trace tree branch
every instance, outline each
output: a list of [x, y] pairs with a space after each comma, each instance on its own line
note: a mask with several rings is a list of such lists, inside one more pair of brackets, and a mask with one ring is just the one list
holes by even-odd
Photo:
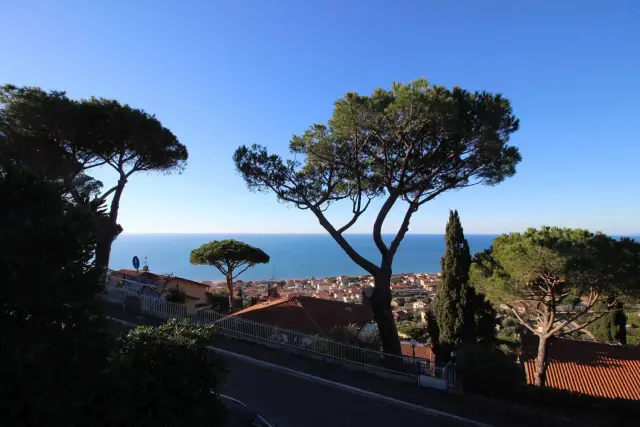
[[119, 187], [117, 185], [113, 187], [106, 192], [101, 195], [97, 198], [98, 201], [102, 201], [104, 200]]
[[588, 312], [596, 303], [599, 299], [600, 294], [596, 292], [594, 296], [590, 296], [589, 302], [584, 309], [575, 315], [571, 316], [562, 323], [556, 327], [551, 330], [550, 333], [552, 335], [560, 331], [565, 327], [580, 317]]
[[365, 208], [360, 209], [360, 201], [358, 201], [358, 206], [357, 210], [354, 211], [354, 215], [350, 221], [342, 227], [337, 230], [338, 233], [341, 234], [343, 233], [356, 223], [361, 214], [365, 212], [369, 205], [372, 199], [368, 197], [368, 200], [364, 207]]
[[[232, 276], [232, 280], [233, 278], [234, 280], [241, 274], [253, 265], [249, 263], [241, 271], [236, 274]], [[243, 264], [241, 264], [237, 266], [241, 266]]]
[[579, 331], [585, 328], [601, 318], [605, 315], [611, 313], [622, 310], [620, 309], [614, 309], [616, 310], [611, 310], [603, 312], [597, 314], [591, 319], [585, 323], [574, 328], [570, 328], [565, 332], [566, 331], [561, 331], [558, 335], [558, 336], [562, 336], [575, 332]]
[[381, 236], [381, 229], [386, 217], [397, 200], [401, 194], [397, 190], [393, 189], [390, 193], [380, 210], [376, 218], [374, 225], [373, 231], [373, 235], [374, 241], [384, 260], [388, 256], [389, 250], [383, 240]]
[[310, 206], [310, 210], [315, 214], [320, 223], [354, 262], [372, 275], [376, 275], [380, 269], [374, 264], [363, 257], [353, 248], [325, 217], [321, 210], [314, 206]]
[[222, 263], [218, 262], [214, 262], [213, 265], [216, 268], [226, 277], [227, 273], [228, 275], [228, 270]]
[[389, 252], [388, 252], [390, 260], [393, 260], [396, 252], [401, 242], [405, 236], [408, 231], [409, 227], [410, 220], [412, 216], [418, 209], [418, 205], [416, 201], [421, 196], [418, 194], [413, 201], [409, 202], [409, 206], [406, 212], [402, 223], [400, 227], [389, 248]]
[[520, 323], [532, 332], [537, 335], [539, 335], [539, 332], [537, 331], [526, 322], [524, 321], [513, 307], [509, 307], [512, 311]]
[[85, 164], [83, 164], [82, 170], [84, 171], [88, 170], [92, 168], [101, 166], [107, 163], [107, 162], [105, 159], [104, 161], [98, 162], [87, 166], [85, 162]]

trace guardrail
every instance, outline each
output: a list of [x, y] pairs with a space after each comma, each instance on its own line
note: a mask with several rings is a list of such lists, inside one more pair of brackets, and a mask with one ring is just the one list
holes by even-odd
[[127, 297], [133, 296], [140, 299], [142, 312], [148, 315], [164, 319], [175, 318], [184, 318], [196, 322], [214, 324], [223, 335], [246, 339], [256, 342], [275, 345], [300, 351], [327, 358], [408, 376], [426, 376], [436, 378], [443, 378], [443, 366], [439, 366], [426, 359], [416, 357], [383, 353], [364, 344], [358, 346], [337, 341], [325, 337], [306, 335], [294, 330], [285, 329], [274, 326], [252, 321], [207, 309], [199, 309], [190, 312], [185, 305], [168, 302], [155, 296], [140, 294], [123, 289], [107, 286], [101, 296], [106, 301], [123, 303]]

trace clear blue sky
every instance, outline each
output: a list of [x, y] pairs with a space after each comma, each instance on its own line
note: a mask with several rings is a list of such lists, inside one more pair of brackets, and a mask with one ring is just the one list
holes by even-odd
[[[286, 1], [55, 1], [1, 0], [0, 5], [0, 82], [65, 90], [74, 98], [97, 96], [117, 99], [156, 114], [190, 150], [188, 167], [182, 176], [140, 175], [131, 178], [121, 204], [120, 222], [127, 232], [323, 232], [312, 214], [277, 203], [274, 195], [251, 194], [235, 171], [230, 157], [237, 145], [259, 143], [285, 155], [290, 137], [315, 122], [326, 122], [334, 100], [350, 90], [365, 93], [422, 76], [434, 83], [500, 92], [511, 100], [522, 127], [512, 140], [524, 157], [516, 176], [497, 187], [468, 189], [442, 196], [413, 216], [411, 233], [443, 233], [449, 207], [459, 209], [467, 233], [493, 233], [515, 231], [542, 224], [590, 228], [614, 234], [640, 233], [640, 50], [640, 4], [637, 0], [591, 1], [568, 0], [540, 1]], [[374, 212], [363, 217], [353, 232], [370, 232]], [[396, 209], [384, 230], [395, 231], [402, 211]], [[339, 223], [347, 217], [339, 206], [329, 213]], [[106, 170], [95, 174], [108, 185], [114, 178]]]

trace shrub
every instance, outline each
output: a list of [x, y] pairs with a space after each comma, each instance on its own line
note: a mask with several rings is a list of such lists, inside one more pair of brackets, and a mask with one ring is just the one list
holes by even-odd
[[521, 366], [516, 363], [514, 359], [490, 347], [475, 345], [462, 348], [456, 352], [457, 358], [457, 370], [462, 381], [464, 389], [476, 393], [496, 397], [507, 396], [519, 387], [526, 383], [525, 373]]
[[414, 324], [405, 324], [398, 326], [398, 332], [399, 332], [410, 337], [410, 338], [417, 339], [423, 338], [426, 334], [427, 331], [423, 328], [421, 328]]
[[179, 304], [184, 304], [186, 300], [186, 293], [178, 288], [171, 288], [167, 293], [165, 299], [166, 301]]
[[225, 374], [224, 366], [220, 359], [211, 356], [206, 347], [214, 335], [214, 328], [210, 325], [192, 324], [185, 320], [179, 321], [174, 319], [158, 327], [140, 326], [120, 340], [119, 347], [111, 362], [110, 374], [111, 378], [110, 389], [105, 391], [108, 397], [105, 425], [133, 425], [142, 427], [163, 426], [167, 427], [188, 426], [220, 426], [224, 418], [224, 410], [215, 393]]
[[218, 292], [214, 293], [206, 292], [205, 295], [207, 303], [210, 307], [213, 310], [220, 313], [228, 313], [230, 308], [229, 301], [229, 295], [228, 291], [224, 292]]
[[0, 287], [0, 392], [3, 404], [0, 413], [0, 426], [46, 425], [87, 426], [94, 420], [88, 406], [102, 395], [95, 385], [101, 383], [111, 343], [103, 328], [103, 320], [94, 296], [99, 290], [98, 275], [90, 268], [96, 242], [95, 224], [101, 219], [101, 208], [93, 203], [68, 204], [59, 185], [27, 172], [4, 168], [3, 162], [8, 159], [0, 146], [0, 276], [2, 280]]
[[377, 329], [369, 333], [361, 333], [361, 327], [355, 324], [351, 324], [344, 326], [333, 326], [329, 332], [329, 339], [358, 347], [376, 350], [380, 350], [381, 344]]

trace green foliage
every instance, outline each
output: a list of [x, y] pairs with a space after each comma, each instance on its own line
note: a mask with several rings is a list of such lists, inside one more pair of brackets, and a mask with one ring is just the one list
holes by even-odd
[[328, 334], [331, 339], [340, 342], [355, 346], [379, 351], [381, 346], [379, 336], [376, 332], [366, 333], [361, 333], [361, 326], [354, 324], [350, 324], [348, 325], [337, 325], [331, 328]]
[[0, 390], [5, 405], [0, 413], [0, 425], [92, 425], [95, 420], [93, 410], [95, 401], [101, 399], [101, 392], [97, 386], [102, 383], [110, 342], [103, 328], [104, 322], [94, 297], [101, 288], [90, 266], [96, 244], [95, 223], [104, 210], [96, 203], [71, 204], [65, 199], [65, 188], [31, 171], [16, 169], [5, 156], [0, 156], [0, 273], [3, 281], [0, 291], [0, 354], [2, 358], [0, 365]]
[[185, 320], [171, 320], [158, 327], [141, 326], [137, 328], [121, 339], [118, 351], [113, 356], [110, 372], [113, 380], [111, 393], [107, 397], [110, 409], [105, 415], [109, 425], [135, 425], [145, 427], [165, 426], [169, 427], [222, 425], [224, 410], [215, 393], [224, 378], [225, 371], [223, 362], [209, 353], [206, 348], [216, 332], [212, 325], [192, 324]]
[[617, 240], [601, 234], [594, 234], [585, 230], [550, 227], [543, 227], [539, 230], [530, 229], [523, 233], [504, 234], [495, 239], [490, 250], [475, 256], [472, 270], [479, 286], [485, 288], [493, 300], [508, 302], [516, 299], [529, 298], [537, 301], [540, 286], [547, 286], [554, 291], [556, 305], [571, 303], [593, 291], [611, 297], [616, 301], [620, 295], [637, 295], [640, 276], [637, 263], [640, 258], [640, 244], [628, 239]]
[[552, 227], [543, 227], [539, 230], [530, 229], [523, 233], [504, 234], [495, 239], [490, 249], [475, 256], [472, 270], [475, 283], [480, 287], [486, 289], [491, 299], [497, 301], [510, 301], [524, 296], [529, 297], [543, 279], [557, 282], [558, 291], [565, 295], [561, 303], [565, 303], [571, 298], [579, 298], [591, 290], [609, 294], [637, 294], [640, 274], [638, 270], [638, 260], [640, 256], [640, 244], [630, 239], [616, 240], [605, 235], [584, 230]]
[[518, 320], [513, 317], [507, 317], [502, 321], [501, 328], [501, 336], [509, 338], [517, 338], [518, 342], [520, 339], [520, 335], [524, 332], [524, 328]]
[[501, 352], [485, 346], [470, 345], [463, 347], [456, 352], [457, 364], [457, 370], [463, 383], [464, 390], [488, 396], [497, 397], [507, 396], [527, 383], [523, 368], [515, 362], [514, 358], [508, 356]]
[[[523, 233], [504, 234], [495, 239], [490, 249], [477, 255], [472, 266], [472, 275], [476, 285], [486, 290], [492, 299], [509, 304], [513, 301], [525, 302], [526, 313], [520, 314], [514, 309], [513, 314], [523, 326], [542, 340], [536, 360], [535, 385], [544, 386], [546, 369], [545, 342], [552, 336], [574, 334], [583, 329], [620, 303], [622, 299], [636, 296], [640, 288], [640, 244], [630, 239], [617, 240], [599, 233], [591, 233], [585, 230], [551, 227], [543, 227], [539, 230], [530, 229]], [[594, 313], [594, 308], [599, 301], [605, 309]], [[536, 329], [530, 323], [537, 322]], [[583, 302], [579, 307], [576, 302]]]
[[484, 294], [480, 293], [476, 293], [474, 287], [469, 287], [469, 291], [470, 295], [468, 299], [471, 303], [471, 305], [468, 309], [473, 315], [474, 328], [471, 336], [479, 343], [484, 343], [488, 344], [494, 341], [496, 335], [497, 317], [497, 313], [493, 306], [486, 298]]
[[[423, 205], [444, 192], [476, 184], [495, 185], [513, 175], [521, 158], [517, 148], [508, 145], [511, 134], [518, 130], [519, 122], [513, 114], [509, 101], [501, 96], [483, 92], [469, 92], [458, 87], [451, 89], [430, 84], [423, 78], [407, 84], [394, 83], [391, 90], [378, 89], [370, 96], [348, 93], [334, 103], [333, 113], [327, 124], [313, 124], [304, 134], [293, 136], [289, 147], [294, 159], [286, 161], [259, 145], [241, 146], [234, 152], [233, 161], [250, 190], [274, 193], [278, 200], [311, 212], [351, 259], [375, 278], [375, 287], [369, 301], [379, 328], [385, 351], [399, 355], [401, 349], [390, 308], [390, 285], [393, 259], [409, 227], [412, 215]], [[379, 265], [365, 258], [344, 239], [343, 233], [353, 226], [369, 207], [372, 200], [380, 197], [384, 198], [373, 227], [373, 239], [381, 256]], [[407, 206], [401, 226], [389, 245], [382, 237], [382, 227], [388, 214], [397, 202], [406, 200]], [[332, 203], [349, 199], [353, 216], [343, 226], [335, 227], [323, 213]]]
[[207, 303], [210, 307], [213, 310], [220, 313], [228, 313], [230, 308], [230, 304], [229, 295], [227, 292], [223, 293], [211, 293], [207, 292], [205, 295]]
[[[110, 338], [95, 295], [101, 290], [100, 273], [92, 266], [98, 244], [109, 224], [101, 199], [89, 201], [99, 185], [80, 172], [70, 181], [63, 154], [55, 150], [47, 151], [52, 145], [39, 140], [52, 128], [34, 126], [21, 135], [14, 127], [6, 128], [7, 122], [23, 116], [6, 117], [6, 103], [0, 112], [0, 257], [0, 275], [4, 282], [0, 289], [0, 345], [3, 406], [0, 412], [0, 425], [46, 425], [119, 427], [124, 425], [155, 426], [220, 425], [223, 413], [214, 394], [221, 375], [220, 368], [210, 363], [203, 347], [211, 335], [211, 328], [172, 322], [158, 329], [144, 328], [136, 330], [117, 344]], [[60, 127], [59, 139], [65, 139], [65, 114], [48, 124]], [[37, 104], [33, 112], [53, 113]], [[30, 120], [43, 119], [36, 114]]]
[[468, 270], [471, 259], [467, 240], [465, 239], [457, 211], [450, 211], [449, 220], [446, 227], [445, 238], [445, 253], [441, 260], [441, 281], [438, 287], [437, 294], [433, 307], [439, 330], [439, 343], [451, 345], [458, 345], [462, 340], [462, 332], [464, 323], [470, 321], [463, 311], [462, 286], [468, 284]]
[[414, 324], [405, 324], [398, 326], [398, 332], [399, 332], [413, 339], [420, 339], [425, 337], [427, 330], [418, 326]]
[[229, 265], [235, 268], [245, 266], [252, 266], [256, 264], [264, 264], [269, 262], [270, 258], [265, 252], [248, 244], [234, 240], [230, 240], [215, 241], [205, 244], [199, 248], [192, 251], [190, 259], [191, 263], [197, 265], [208, 265], [213, 266], [219, 269], [223, 269]]
[[635, 330], [627, 331], [627, 335], [626, 339], [627, 341], [627, 345], [633, 346], [640, 347], [640, 333], [636, 328]]
[[41, 173], [50, 180], [64, 183], [71, 197], [77, 202], [81, 198], [96, 195], [103, 184], [86, 175], [86, 171], [99, 166], [108, 166], [116, 172], [118, 179], [109, 189], [97, 197], [102, 201], [112, 195], [111, 210], [103, 225], [96, 250], [95, 263], [98, 268], [106, 269], [109, 259], [111, 243], [121, 230], [117, 223], [119, 202], [126, 183], [132, 174], [142, 171], [182, 172], [188, 156], [186, 147], [154, 116], [114, 100], [98, 99], [71, 100], [64, 92], [56, 91], [46, 92], [39, 88], [5, 85], [0, 88], [0, 128], [5, 135], [0, 149], [11, 158], [14, 166]]
[[43, 151], [39, 153], [29, 147], [23, 149], [43, 157], [35, 159], [38, 165], [55, 163], [59, 158], [76, 165], [76, 174], [95, 166], [105, 164], [128, 176], [135, 171], [161, 170], [167, 172], [182, 169], [188, 156], [187, 150], [169, 130], [163, 126], [155, 116], [116, 101], [99, 98], [73, 100], [67, 97], [65, 92], [56, 91], [46, 92], [39, 88], [5, 85], [0, 88], [0, 99], [2, 118], [0, 124], [7, 135], [26, 142]]
[[436, 318], [433, 307], [429, 307], [426, 313], [427, 327], [427, 333], [429, 337], [430, 343], [433, 348], [435, 353], [438, 354], [438, 345], [440, 341], [439, 338], [439, 330]]
[[392, 191], [410, 199], [417, 195], [434, 198], [439, 193], [470, 183], [473, 178], [490, 185], [496, 184], [515, 173], [515, 166], [520, 160], [517, 148], [507, 145], [511, 133], [518, 129], [518, 120], [513, 116], [509, 101], [500, 96], [482, 92], [471, 93], [457, 87], [453, 89], [430, 85], [423, 78], [408, 84], [395, 83], [391, 90], [377, 89], [370, 97], [349, 93], [335, 102], [333, 114], [328, 125], [314, 124], [302, 135], [293, 137], [290, 143], [291, 153], [304, 155], [306, 160], [304, 165], [296, 161], [283, 162], [278, 155], [269, 155], [262, 146], [239, 147], [234, 156], [234, 161], [251, 189], [275, 192], [279, 199], [301, 207], [333, 202], [363, 193], [367, 197], [374, 197]]
[[465, 343], [474, 343], [478, 341], [491, 341], [495, 335], [496, 315], [495, 310], [482, 294], [478, 294], [469, 282], [469, 272], [471, 257], [468, 243], [464, 236], [463, 229], [457, 211], [450, 211], [449, 220], [447, 224], [445, 236], [445, 253], [441, 261], [442, 273], [440, 286], [438, 286], [437, 297], [433, 305], [439, 332], [437, 347], [441, 345], [452, 347]]
[[174, 303], [183, 304], [186, 302], [186, 293], [180, 289], [176, 287], [175, 288], [171, 288], [167, 293], [165, 297], [166, 301]]
[[257, 264], [267, 264], [270, 260], [270, 256], [260, 249], [236, 240], [229, 239], [225, 240], [208, 242], [199, 248], [192, 250], [190, 256], [190, 262], [194, 265], [206, 265], [213, 266], [225, 276], [230, 297], [233, 297], [233, 282], [238, 276], [249, 268]]
[[[591, 331], [598, 340], [616, 342], [625, 345], [627, 344], [627, 335], [626, 331], [627, 317], [624, 312], [622, 303], [619, 302], [614, 305], [617, 310], [607, 314], [590, 325], [588, 329]], [[597, 310], [606, 310], [605, 304], [600, 304], [600, 306], [595, 308]]]

